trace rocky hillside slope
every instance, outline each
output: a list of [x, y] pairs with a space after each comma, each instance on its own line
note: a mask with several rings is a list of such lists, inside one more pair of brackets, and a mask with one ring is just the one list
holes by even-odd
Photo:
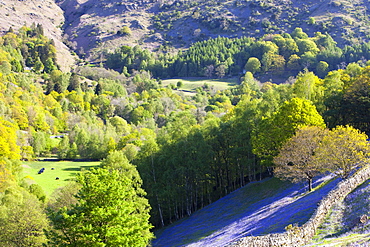
[[[311, 35], [315, 32], [328, 32], [341, 44], [367, 40], [370, 34], [368, 26], [370, 21], [367, 15], [369, 4], [368, 0], [358, 0], [354, 1], [344, 0], [297, 1], [283, 0], [200, 0], [191, 1], [187, 0], [172, 0], [168, 1], [156, 0], [124, 0], [120, 1], [114, 0], [101, 1], [97, 0], [58, 0], [58, 4], [65, 12], [66, 21], [64, 27], [74, 48], [81, 53], [94, 50], [111, 50], [121, 45], [133, 45], [138, 44], [153, 50], [161, 45], [165, 47], [185, 48], [195, 41], [220, 36], [261, 36], [266, 34], [282, 32], [290, 32], [297, 26], [302, 27], [304, 31]], [[123, 35], [121, 31], [124, 26], [130, 27], [131, 35]]]
[[[38, 22], [42, 23], [48, 35], [58, 41], [58, 48], [64, 52], [66, 47], [62, 45], [62, 41], [82, 57], [101, 59], [101, 51], [111, 51], [122, 45], [140, 45], [151, 50], [160, 49], [168, 51], [189, 47], [193, 42], [219, 36], [235, 37], [240, 36], [253, 36], [260, 37], [264, 35], [282, 32], [290, 32], [297, 26], [302, 27], [305, 32], [312, 36], [315, 32], [329, 32], [339, 44], [357, 43], [363, 41], [367, 41], [370, 37], [368, 10], [370, 4], [368, 0], [320, 0], [316, 1], [292, 0], [171, 0], [75, 0], [3, 0], [0, 4], [0, 30], [5, 32], [10, 26], [19, 27], [25, 23], [29, 25], [33, 22]], [[68, 56], [64, 54], [59, 56], [64, 59]]]
[[[129, 45], [142, 44], [142, 42], [149, 35], [151, 27], [151, 21], [153, 14], [153, 8], [155, 5], [155, 0], [137, 0], [133, 1], [127, 0], [120, 1], [114, 0], [108, 0], [104, 1], [96, 0], [56, 0], [57, 4], [61, 7], [64, 12], [65, 18], [65, 25], [64, 25], [66, 37], [69, 41], [69, 46], [77, 51], [78, 54], [83, 56], [85, 53], [99, 57], [100, 50], [108, 49], [112, 50], [123, 45]], [[120, 34], [121, 30], [125, 26], [132, 30], [131, 35], [126, 35]], [[163, 40], [152, 40], [156, 47]], [[152, 45], [150, 41], [145, 47], [149, 49]]]
[[62, 41], [62, 31], [60, 28], [64, 22], [64, 12], [57, 6], [53, 0], [4, 0], [0, 2], [0, 33], [7, 32], [11, 26], [16, 32], [21, 26], [25, 25], [29, 26], [33, 23], [38, 23], [42, 24], [46, 36], [53, 39], [55, 42], [57, 50], [57, 60], [62, 69], [66, 71], [75, 61], [69, 50]]

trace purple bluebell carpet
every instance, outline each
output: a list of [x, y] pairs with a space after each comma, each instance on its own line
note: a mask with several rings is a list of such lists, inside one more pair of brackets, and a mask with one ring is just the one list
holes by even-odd
[[[156, 232], [156, 239], [152, 242], [153, 247], [198, 246], [213, 246], [211, 247], [223, 246], [244, 236], [253, 235], [261, 235], [271, 233], [283, 232], [288, 224], [296, 224], [301, 225], [307, 221], [314, 211], [319, 201], [338, 183], [339, 179], [332, 180], [324, 186], [310, 193], [305, 193], [306, 189], [305, 184], [292, 184], [272, 178], [257, 182], [252, 183], [236, 191], [208, 206], [200, 210], [189, 217]], [[316, 181], [316, 185], [329, 177], [328, 177]]]

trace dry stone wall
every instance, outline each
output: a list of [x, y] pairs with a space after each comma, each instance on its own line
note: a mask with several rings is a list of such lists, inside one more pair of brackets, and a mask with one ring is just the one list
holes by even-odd
[[257, 237], [250, 236], [242, 238], [237, 241], [230, 244], [229, 247], [254, 247], [289, 246], [289, 247], [306, 245], [313, 237], [319, 225], [323, 222], [331, 207], [336, 203], [344, 199], [344, 197], [360, 185], [370, 178], [370, 165], [366, 165], [366, 166], [347, 179], [342, 181], [322, 199], [314, 213], [306, 223], [300, 227], [294, 227], [283, 233], [270, 234], [262, 236], [255, 236]]

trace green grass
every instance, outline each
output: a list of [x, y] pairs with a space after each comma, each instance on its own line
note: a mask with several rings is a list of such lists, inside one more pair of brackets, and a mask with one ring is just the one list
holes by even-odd
[[310, 245], [307, 246], [347, 246], [347, 244], [351, 246], [369, 246], [370, 241], [369, 226], [368, 222], [364, 225], [358, 223], [359, 218], [363, 215], [369, 215], [370, 206], [369, 199], [370, 191], [369, 180], [368, 180], [353, 191], [342, 201], [338, 202], [331, 208], [324, 221], [318, 229]]
[[[350, 234], [350, 235], [342, 237], [325, 239], [324, 241], [320, 242], [315, 242], [311, 244], [307, 245], [308, 246], [356, 246], [360, 246], [360, 244], [369, 243], [370, 241], [370, 234]], [[349, 245], [351, 244], [356, 244], [354, 245]], [[366, 245], [361, 245], [364, 246]]]
[[207, 84], [215, 90], [224, 90], [230, 87], [232, 87], [238, 85], [238, 78], [234, 77], [234, 78], [213, 79], [197, 78], [185, 78], [171, 79], [163, 80], [162, 83], [163, 86], [169, 86], [170, 84], [177, 85], [177, 82], [181, 81], [183, 84], [183, 86], [177, 90], [187, 93], [195, 93], [196, 88], [201, 87]]
[[[23, 162], [23, 170], [24, 176], [27, 176], [29, 182], [33, 181], [40, 185], [43, 189], [47, 196], [51, 195], [55, 189], [65, 186], [68, 182], [73, 180], [76, 174], [82, 170], [87, 169], [98, 166], [101, 162], [85, 162], [63, 161], [35, 161], [31, 162]], [[41, 168], [45, 168], [45, 170], [42, 174], [38, 174], [38, 172]], [[55, 180], [57, 176], [60, 180]]]

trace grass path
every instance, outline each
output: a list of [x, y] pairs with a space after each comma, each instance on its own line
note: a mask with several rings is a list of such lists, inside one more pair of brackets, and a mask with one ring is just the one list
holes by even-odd
[[[98, 166], [101, 162], [85, 162], [63, 161], [35, 161], [31, 162], [23, 162], [23, 175], [28, 177], [29, 182], [35, 182], [41, 186], [45, 192], [47, 196], [50, 196], [55, 189], [65, 186], [68, 182], [74, 179], [75, 175], [79, 172], [84, 169], [89, 169]], [[45, 168], [45, 170], [42, 174], [38, 174], [38, 172], [41, 168]], [[57, 176], [60, 179], [56, 180]]]
[[305, 193], [306, 187], [301, 184], [295, 185], [274, 178], [263, 181], [252, 183], [238, 190], [195, 213], [188, 218], [155, 232], [156, 238], [153, 242], [153, 247], [178, 246], [210, 246], [215, 247], [220, 246], [224, 246], [244, 236], [283, 232], [288, 224], [296, 224], [301, 225], [309, 219], [320, 200], [338, 183], [339, 179], [333, 180], [316, 190], [310, 193]]

